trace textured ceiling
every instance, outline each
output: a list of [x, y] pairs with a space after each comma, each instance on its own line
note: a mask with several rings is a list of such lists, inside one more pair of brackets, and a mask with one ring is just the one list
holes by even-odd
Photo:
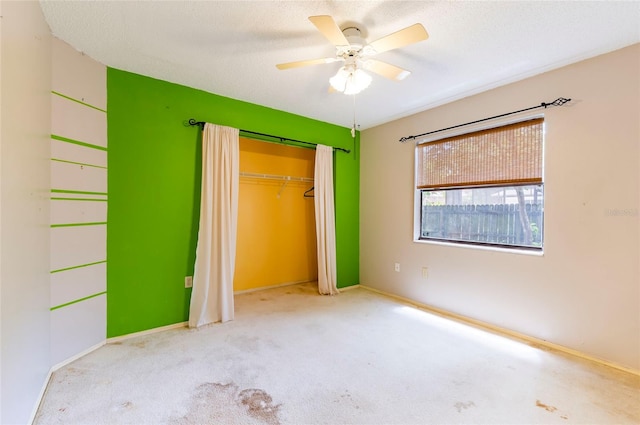
[[413, 71], [403, 82], [390, 81], [374, 74], [372, 85], [356, 97], [356, 118], [361, 130], [498, 86], [629, 45], [640, 41], [640, 2], [535, 1], [531, 2], [353, 1], [41, 1], [42, 9], [54, 35], [105, 65], [351, 128], [354, 118], [353, 97], [337, 93], [328, 93], [328, 80], [341, 65], [336, 63], [280, 71], [274, 66], [278, 63], [334, 56], [335, 50], [306, 17], [314, 15], [332, 15], [340, 27], [357, 26], [369, 42], [415, 23], [422, 23], [430, 35], [428, 40], [404, 48], [378, 54], [375, 58]]

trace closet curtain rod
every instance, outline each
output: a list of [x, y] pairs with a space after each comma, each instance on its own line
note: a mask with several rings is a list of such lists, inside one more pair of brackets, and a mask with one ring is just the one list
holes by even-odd
[[457, 128], [469, 125], [502, 117], [515, 114], [526, 111], [544, 107], [545, 109], [550, 106], [561, 106], [572, 100], [561, 97], [552, 102], [548, 103], [543, 102], [539, 105], [534, 106], [527, 108], [490, 117], [453, 126], [416, 135], [408, 136], [400, 138], [399, 142], [403, 143], [409, 140], [440, 132]]
[[[313, 146], [313, 147], [317, 146], [317, 143], [302, 141], [273, 135], [246, 130], [241, 129], [238, 130], [246, 135], [253, 135], [278, 139], [281, 144], [287, 141], [291, 142], [304, 144]], [[205, 122], [201, 121], [197, 121], [192, 118], [187, 121], [189, 126], [198, 126], [202, 129], [204, 129]], [[345, 152], [346, 153], [350, 153], [351, 150], [337, 147], [333, 147], [333, 149]]]

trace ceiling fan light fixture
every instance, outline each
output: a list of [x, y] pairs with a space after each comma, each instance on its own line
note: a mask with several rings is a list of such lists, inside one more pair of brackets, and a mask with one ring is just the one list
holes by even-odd
[[347, 95], [353, 95], [359, 93], [370, 85], [372, 78], [369, 74], [358, 68], [349, 70], [345, 67], [341, 67], [335, 75], [329, 80], [332, 87], [336, 90], [342, 92]]
[[337, 91], [343, 92], [345, 89], [347, 80], [349, 76], [349, 72], [344, 68], [346, 67], [341, 67], [335, 75], [329, 79], [330, 85]]
[[407, 70], [403, 70], [396, 76], [396, 80], [400, 81], [403, 80], [411, 74], [411, 72]]

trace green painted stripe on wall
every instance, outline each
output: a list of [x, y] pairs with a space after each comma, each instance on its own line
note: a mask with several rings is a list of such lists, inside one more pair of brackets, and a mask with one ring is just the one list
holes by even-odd
[[50, 308], [50, 311], [52, 311], [71, 305], [102, 295], [106, 294], [106, 291], [105, 291], [95, 294], [79, 299], [66, 303], [56, 306]]
[[50, 271], [50, 274], [66, 271], [79, 268], [88, 267], [94, 265], [105, 263], [107, 262], [107, 260], [103, 260], [101, 261], [95, 262], [74, 266]]
[[86, 201], [103, 202], [107, 202], [108, 200], [107, 199], [91, 198], [70, 198], [54, 197], [49, 198], [52, 200], [60, 201], [58, 200], [67, 201]]
[[53, 193], [61, 193], [76, 194], [97, 195], [108, 195], [108, 193], [106, 192], [101, 192], [81, 191], [74, 190], [58, 189], [51, 189], [52, 194]]
[[50, 225], [51, 228], [70, 227], [84, 226], [105, 225], [108, 223], [106, 222], [87, 222], [85, 223], [72, 223], [58, 224], [54, 224]]
[[82, 146], [100, 150], [107, 151], [107, 148], [102, 146], [95, 145], [88, 143], [76, 140], [63, 137], [58, 135], [52, 134], [51, 133], [51, 138], [57, 140]]
[[84, 166], [92, 167], [96, 168], [107, 169], [107, 167], [95, 165], [84, 163], [77, 162], [59, 159], [57, 158], [51, 158], [52, 162], [53, 161], [72, 164]]
[[105, 110], [100, 108], [77, 99], [71, 97], [55, 91], [52, 91], [51, 93], [64, 98], [75, 102], [83, 105], [97, 110], [103, 112], [108, 112]]

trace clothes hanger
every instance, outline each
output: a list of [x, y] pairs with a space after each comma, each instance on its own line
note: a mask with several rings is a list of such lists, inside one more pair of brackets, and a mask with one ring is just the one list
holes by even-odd
[[313, 198], [314, 196], [314, 194], [309, 192], [313, 192], [314, 191], [314, 187], [311, 187], [311, 188], [306, 191], [305, 191], [303, 196], [307, 198]]

